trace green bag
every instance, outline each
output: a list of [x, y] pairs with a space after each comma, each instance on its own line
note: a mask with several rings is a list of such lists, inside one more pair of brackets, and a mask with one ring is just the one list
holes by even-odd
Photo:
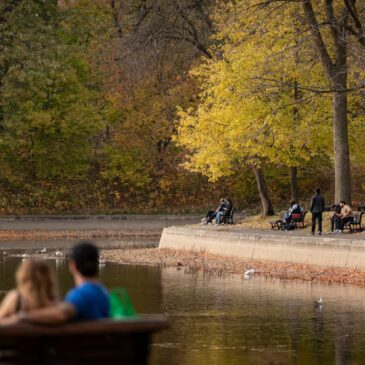
[[119, 319], [129, 317], [133, 317], [138, 316], [134, 308], [127, 291], [125, 288], [116, 288], [110, 291], [110, 297], [111, 303], [110, 314], [110, 318], [115, 319]]

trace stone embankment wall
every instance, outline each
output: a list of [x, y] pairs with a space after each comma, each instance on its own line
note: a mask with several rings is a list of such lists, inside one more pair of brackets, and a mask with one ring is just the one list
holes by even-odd
[[255, 231], [231, 229], [217, 229], [213, 227], [170, 227], [164, 229], [160, 241], [159, 247], [164, 248], [206, 251], [215, 254], [240, 257], [247, 259], [317, 265], [328, 267], [338, 267], [365, 270], [365, 236], [356, 234], [315, 236], [293, 232]]

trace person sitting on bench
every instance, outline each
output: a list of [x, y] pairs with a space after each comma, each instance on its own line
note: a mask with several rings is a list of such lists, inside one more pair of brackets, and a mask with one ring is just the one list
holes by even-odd
[[341, 208], [339, 204], [335, 204], [331, 206], [331, 210], [333, 211], [333, 214], [330, 219], [330, 232], [333, 232], [338, 230], [340, 225], [340, 219], [339, 215], [341, 214]]
[[290, 201], [290, 207], [284, 217], [285, 228], [288, 229], [290, 229], [291, 225], [293, 219], [295, 219], [299, 218], [302, 212], [302, 209], [297, 202], [293, 199], [291, 200]]
[[9, 292], [1, 303], [0, 310], [0, 324], [10, 324], [14, 322], [15, 316], [21, 312], [27, 312], [41, 308], [45, 308], [57, 305], [59, 297], [57, 287], [58, 287], [56, 279], [53, 271], [49, 265], [45, 260], [33, 259], [22, 261], [16, 273], [16, 278], [17, 288]]
[[73, 320], [95, 320], [108, 318], [110, 314], [110, 297], [108, 291], [98, 280], [99, 258], [98, 248], [92, 243], [88, 241], [81, 241], [72, 249], [69, 260], [69, 270], [74, 280], [76, 286], [68, 292], [64, 302], [56, 305], [24, 312], [17, 313], [17, 321], [22, 321], [38, 323], [51, 324], [62, 323]]
[[232, 206], [229, 200], [225, 199], [222, 199], [219, 207], [215, 217], [216, 223], [216, 225], [218, 225], [222, 224], [222, 217], [228, 214], [232, 208]]
[[202, 223], [200, 224], [210, 224], [216, 217], [218, 212], [223, 212], [223, 213], [231, 209], [231, 204], [229, 200], [230, 199], [227, 199], [221, 198], [219, 207], [214, 211], [208, 211], [208, 212], [205, 218], [202, 219]]
[[354, 217], [354, 215], [352, 209], [345, 201], [341, 201], [340, 204], [341, 210], [340, 214], [335, 213], [339, 218], [339, 226], [336, 232], [341, 233], [342, 233], [346, 224], [353, 221]]

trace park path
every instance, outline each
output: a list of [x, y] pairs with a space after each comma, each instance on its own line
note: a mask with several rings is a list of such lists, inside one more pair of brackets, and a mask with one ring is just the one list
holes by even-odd
[[[106, 216], [100, 215], [98, 216], [34, 216], [0, 217], [0, 250], [17, 249], [64, 248], [70, 247], [78, 239], [90, 239], [96, 241], [104, 248], [149, 247], [157, 246], [164, 228], [174, 226], [188, 226], [192, 234], [196, 229], [200, 230], [236, 233], [248, 233], [263, 236], [267, 235], [278, 236], [283, 240], [290, 237], [310, 237], [308, 229], [291, 231], [287, 232], [268, 229], [249, 229], [241, 225], [226, 226], [199, 226], [201, 216], [195, 215], [122, 215]], [[326, 238], [339, 238], [354, 241], [365, 239], [365, 232], [352, 234], [347, 233], [342, 235], [326, 234], [315, 237], [321, 240], [326, 240]]]
[[191, 224], [198, 222], [201, 217], [196, 215], [131, 215], [103, 216], [36, 216], [0, 217], [0, 231], [8, 230], [15, 231], [28, 231], [32, 230], [55, 231], [93, 230], [102, 230], [137, 231], [151, 231], [161, 233], [163, 228], [171, 226], [175, 226]]
[[80, 239], [90, 239], [96, 241], [102, 247], [110, 248], [133, 247], [146, 247], [157, 246], [163, 229], [172, 226], [190, 225], [199, 221], [200, 216], [188, 215], [124, 215], [122, 216], [37, 216], [13, 217], [0, 217], [0, 250], [19, 249], [33, 249], [48, 248], [53, 249], [68, 248], [76, 241]]

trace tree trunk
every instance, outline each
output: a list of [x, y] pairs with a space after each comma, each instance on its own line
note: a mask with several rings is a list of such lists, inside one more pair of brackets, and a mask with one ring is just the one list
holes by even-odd
[[297, 175], [297, 167], [293, 167], [293, 165], [290, 169], [290, 183], [291, 199], [298, 201], [298, 194]]
[[262, 174], [262, 169], [260, 168], [253, 167], [253, 171], [255, 176], [262, 205], [262, 214], [263, 216], [267, 216], [274, 215], [274, 210], [270, 199], [268, 190], [263, 173]]
[[347, 31], [349, 13], [346, 7], [342, 9], [341, 16], [337, 17], [334, 8], [334, 4], [333, 0], [328, 0], [325, 2], [324, 13], [331, 32], [335, 57], [331, 56], [329, 50], [331, 46], [322, 36], [313, 6], [311, 0], [307, 0], [302, 2], [308, 25], [310, 26], [315, 46], [319, 54], [322, 64], [333, 89], [333, 131], [334, 153], [335, 181], [335, 202], [338, 203], [341, 199], [351, 204], [351, 187], [350, 164], [348, 133], [348, 122], [347, 115], [348, 111], [347, 98], [347, 39], [346, 35]]
[[[351, 187], [350, 164], [348, 132], [347, 105], [347, 92], [335, 92], [333, 95], [333, 114], [334, 112], [333, 122], [334, 158], [335, 172], [335, 202], [337, 203], [342, 200], [343, 200], [351, 204]], [[345, 76], [343, 79], [340, 87], [339, 83], [336, 83], [336, 88], [346, 89], [347, 84]]]

